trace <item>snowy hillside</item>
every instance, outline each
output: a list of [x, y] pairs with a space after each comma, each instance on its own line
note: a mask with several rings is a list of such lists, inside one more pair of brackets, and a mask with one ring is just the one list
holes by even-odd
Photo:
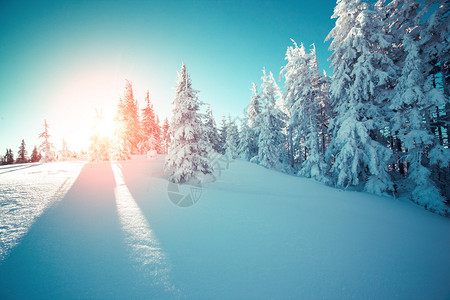
[[310, 179], [300, 178], [269, 170], [249, 162], [235, 161], [212, 182], [197, 190], [198, 201], [190, 207], [178, 207], [168, 197], [168, 180], [163, 172], [164, 155], [148, 162], [143, 155], [129, 161], [93, 163], [52, 163], [14, 169], [0, 169], [0, 299], [126, 298], [131, 299], [428, 299], [448, 299], [450, 295], [450, 220], [424, 210], [408, 201], [331, 188]]

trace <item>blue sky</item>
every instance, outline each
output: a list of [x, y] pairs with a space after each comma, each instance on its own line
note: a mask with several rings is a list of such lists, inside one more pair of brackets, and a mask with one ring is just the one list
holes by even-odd
[[45, 118], [49, 122], [55, 147], [60, 148], [63, 137], [75, 151], [88, 145], [89, 134], [96, 108], [102, 110], [105, 118], [111, 119], [126, 79], [132, 81], [136, 98], [142, 103], [147, 89], [161, 119], [170, 115], [177, 71], [184, 60], [192, 79], [194, 88], [200, 90], [199, 99], [210, 104], [217, 120], [224, 114], [239, 115], [250, 100], [252, 81], [259, 83], [263, 66], [277, 77], [284, 60], [286, 48], [291, 45], [290, 37], [308, 47], [315, 42], [321, 68], [328, 71], [329, 44], [323, 41], [336, 22], [330, 19], [336, 1], [212, 1], [29, 1], [0, 1], [0, 155], [8, 147], [17, 152], [21, 139], [25, 139], [28, 151], [39, 142], [37, 138]]

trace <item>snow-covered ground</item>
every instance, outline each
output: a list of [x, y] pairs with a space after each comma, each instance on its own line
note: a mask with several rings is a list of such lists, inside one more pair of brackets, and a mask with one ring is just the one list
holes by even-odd
[[168, 198], [168, 183], [163, 172], [163, 157], [149, 161], [143, 156], [124, 162], [82, 163], [54, 163], [13, 170], [0, 169], [1, 228], [0, 299], [28, 298], [57, 299], [74, 298], [165, 299], [447, 299], [450, 295], [450, 220], [426, 211], [410, 202], [355, 192], [337, 190], [313, 181], [268, 170], [248, 162], [234, 161], [214, 182], [206, 184], [201, 191], [201, 198], [192, 206], [183, 208], [175, 205]]

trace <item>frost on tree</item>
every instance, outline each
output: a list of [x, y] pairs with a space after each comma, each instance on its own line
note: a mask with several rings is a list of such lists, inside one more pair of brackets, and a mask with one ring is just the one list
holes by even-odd
[[381, 194], [394, 188], [387, 171], [388, 162], [391, 156], [391, 150], [380, 143], [380, 130], [387, 126], [384, 111], [387, 101], [385, 91], [392, 85], [392, 81], [395, 76], [395, 68], [386, 51], [391, 45], [389, 38], [382, 29], [382, 25], [376, 11], [370, 10], [368, 4], [357, 0], [339, 0], [332, 17], [337, 19], [335, 26], [328, 35], [327, 39], [333, 39], [330, 48], [333, 52], [330, 58], [334, 73], [330, 89], [332, 96], [332, 103], [336, 116], [330, 123], [333, 139], [327, 151], [330, 160], [334, 162], [331, 169], [333, 179], [337, 186], [343, 186], [364, 184], [364, 190], [376, 194]]
[[427, 167], [427, 158], [428, 149], [435, 147], [434, 151], [430, 152], [429, 158], [432, 163], [439, 163], [443, 166], [448, 166], [448, 159], [442, 159], [445, 150], [439, 152], [439, 142], [431, 130], [429, 120], [431, 113], [430, 109], [445, 105], [445, 99], [440, 91], [432, 86], [432, 76], [425, 77], [424, 63], [420, 56], [418, 44], [410, 35], [406, 34], [403, 39], [402, 43], [407, 55], [402, 70], [401, 75], [395, 88], [395, 93], [390, 107], [395, 113], [392, 122], [392, 131], [395, 132], [405, 151], [403, 155], [409, 166], [407, 173], [412, 186], [411, 196], [412, 200], [430, 210], [443, 214], [447, 213], [448, 209], [444, 203], [445, 199], [441, 195], [438, 189], [430, 178], [430, 171]]
[[44, 130], [39, 136], [39, 138], [43, 140], [39, 148], [41, 155], [40, 163], [41, 162], [45, 163], [47, 162], [51, 162], [55, 160], [55, 153], [53, 144], [48, 140], [51, 136], [48, 131], [49, 126], [48, 125], [45, 119], [44, 121]]
[[260, 120], [260, 131], [258, 141], [258, 154], [251, 161], [271, 169], [283, 169], [283, 164], [285, 160], [285, 142], [286, 138], [283, 133], [283, 129], [285, 125], [286, 116], [281, 110], [277, 108], [276, 104], [281, 94], [272, 74], [267, 75], [264, 69], [263, 72], [262, 81], [262, 93], [260, 97], [263, 106], [262, 111], [259, 116]]
[[114, 136], [112, 158], [118, 160], [129, 159], [131, 154], [138, 154], [139, 152], [138, 146], [140, 139], [140, 135], [141, 131], [140, 128], [139, 111], [137, 102], [134, 97], [132, 86], [130, 82], [126, 79], [125, 91], [123, 97], [119, 98], [119, 102], [114, 120]]
[[250, 161], [256, 154], [258, 152], [252, 149], [257, 149], [255, 145], [256, 144], [252, 136], [251, 130], [249, 126], [249, 120], [246, 114], [245, 114], [241, 121], [239, 133], [239, 146], [237, 151], [240, 158], [247, 161]]
[[286, 55], [287, 64], [280, 73], [285, 79], [286, 88], [284, 94], [284, 106], [289, 116], [288, 127], [288, 137], [289, 161], [292, 167], [298, 171], [298, 175], [315, 178], [320, 181], [327, 181], [325, 174], [328, 168], [324, 160], [324, 150], [326, 146], [326, 131], [329, 113], [328, 111], [329, 103], [328, 80], [319, 70], [314, 45], [310, 53], [306, 53], [303, 45], [298, 46], [293, 40], [294, 46], [288, 48]]
[[205, 131], [206, 137], [212, 148], [216, 153], [221, 153], [222, 151], [222, 147], [221, 138], [218, 132], [218, 131], [210, 106], [208, 106], [206, 111], [205, 120]]
[[239, 136], [238, 128], [234, 120], [231, 119], [231, 116], [229, 116], [228, 119], [227, 131], [225, 147], [225, 154], [230, 158], [234, 159], [238, 158]]
[[207, 175], [212, 173], [213, 169], [208, 158], [208, 150], [211, 147], [208, 142], [205, 135], [205, 128], [199, 112], [200, 106], [200, 102], [197, 95], [198, 91], [192, 88], [191, 80], [183, 63], [181, 69], [178, 73], [178, 82], [176, 88], [176, 94], [172, 103], [174, 106], [172, 119], [170, 125], [170, 129], [172, 137], [167, 158], [166, 157], [165, 169], [169, 176], [169, 180], [174, 183], [198, 183], [203, 181]]
[[140, 141], [138, 144], [138, 149], [140, 153], [145, 154], [149, 151], [155, 151], [162, 154], [163, 150], [161, 139], [161, 129], [159, 125], [159, 120], [154, 112], [153, 105], [150, 101], [149, 94], [148, 90], [145, 99], [146, 103], [146, 107], [142, 110], [141, 133]]
[[23, 139], [19, 148], [18, 155], [18, 156], [16, 160], [16, 163], [24, 163], [28, 162], [27, 156], [27, 152], [25, 147], [26, 145]]
[[[256, 84], [252, 82], [252, 86], [251, 90], [252, 94], [251, 101], [247, 110], [248, 124], [248, 131], [247, 136], [248, 140], [244, 141], [243, 142], [241, 138], [242, 145], [239, 151], [241, 153], [248, 152], [243, 156], [248, 157], [249, 162], [253, 158], [258, 159], [254, 157], [258, 156], [258, 142], [261, 126], [260, 115], [262, 108], [261, 109], [260, 96]], [[248, 145], [244, 148], [245, 143]]]

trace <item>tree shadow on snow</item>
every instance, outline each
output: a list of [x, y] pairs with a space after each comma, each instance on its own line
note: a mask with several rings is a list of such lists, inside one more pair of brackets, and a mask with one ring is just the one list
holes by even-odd
[[47, 209], [37, 220], [20, 242], [0, 266], [0, 299], [26, 299], [103, 298], [145, 298], [152, 297], [151, 283], [140, 275], [132, 266], [117, 212], [114, 193], [115, 182], [110, 162], [86, 164], [73, 185], [61, 201]]

